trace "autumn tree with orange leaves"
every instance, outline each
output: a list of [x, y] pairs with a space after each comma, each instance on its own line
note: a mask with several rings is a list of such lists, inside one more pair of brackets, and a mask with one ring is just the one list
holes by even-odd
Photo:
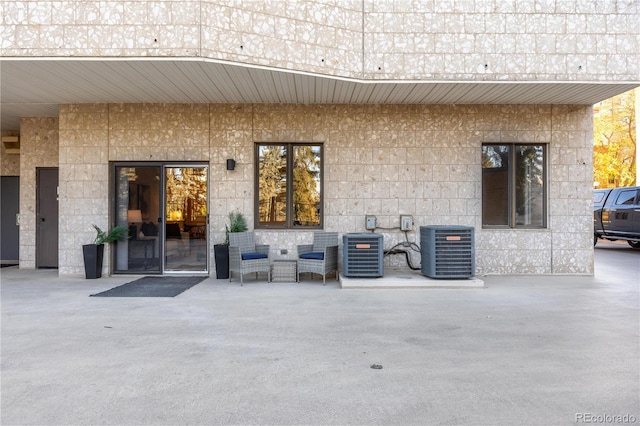
[[635, 111], [635, 96], [639, 93], [636, 89], [606, 100], [594, 106], [594, 188], [603, 188], [633, 186], [636, 182], [636, 134]]

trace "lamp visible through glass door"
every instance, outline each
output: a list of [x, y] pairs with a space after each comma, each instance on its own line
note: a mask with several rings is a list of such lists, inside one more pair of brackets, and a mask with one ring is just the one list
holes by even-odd
[[128, 210], [127, 215], [128, 220], [129, 224], [129, 237], [132, 239], [136, 239], [137, 235], [137, 224], [142, 222], [142, 215], [141, 210]]

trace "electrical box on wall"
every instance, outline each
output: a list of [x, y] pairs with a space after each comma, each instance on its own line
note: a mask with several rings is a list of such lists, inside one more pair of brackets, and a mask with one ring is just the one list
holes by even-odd
[[408, 231], [412, 229], [413, 224], [413, 220], [411, 215], [400, 215], [400, 227], [401, 231]]
[[365, 220], [365, 226], [366, 230], [375, 230], [376, 226], [376, 216], [374, 215], [366, 215]]

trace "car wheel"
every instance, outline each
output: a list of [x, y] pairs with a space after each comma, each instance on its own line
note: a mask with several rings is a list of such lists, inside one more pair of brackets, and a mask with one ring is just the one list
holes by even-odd
[[594, 247], [595, 247], [597, 243], [598, 239], [598, 237], [595, 233], [594, 236], [594, 243], [593, 241]]
[[640, 241], [627, 241], [629, 245], [633, 248], [640, 248]]

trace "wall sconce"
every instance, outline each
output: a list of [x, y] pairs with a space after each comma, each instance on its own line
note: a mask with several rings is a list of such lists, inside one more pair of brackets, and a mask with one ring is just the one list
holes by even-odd
[[227, 159], [226, 162], [226, 166], [227, 170], [233, 170], [235, 169], [235, 165], [236, 163], [234, 159]]

